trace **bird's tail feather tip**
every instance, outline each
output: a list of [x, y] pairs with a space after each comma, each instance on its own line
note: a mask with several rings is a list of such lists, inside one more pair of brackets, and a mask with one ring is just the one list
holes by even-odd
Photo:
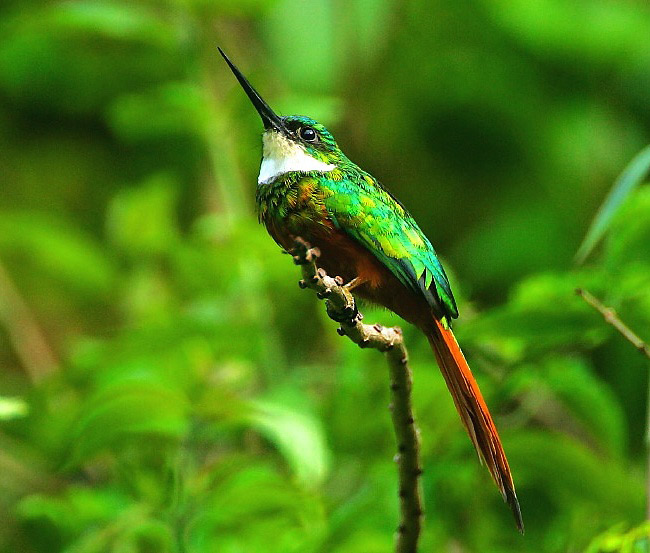
[[521, 535], [525, 535], [525, 529], [519, 502], [515, 492], [514, 488], [506, 488], [505, 493], [505, 500], [510, 507], [514, 516], [517, 527]]
[[506, 503], [511, 507], [519, 533], [524, 534], [524, 525], [508, 462], [495, 425], [476, 382], [451, 329], [442, 322], [435, 319], [436, 325], [427, 335], [462, 421], [479, 455], [479, 459], [486, 464]]

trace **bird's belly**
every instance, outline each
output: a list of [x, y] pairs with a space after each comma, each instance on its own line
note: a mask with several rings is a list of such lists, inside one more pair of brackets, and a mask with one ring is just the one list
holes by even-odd
[[295, 238], [300, 237], [314, 247], [318, 247], [321, 253], [318, 263], [330, 276], [340, 276], [347, 282], [358, 276], [372, 283], [376, 286], [380, 284], [381, 278], [380, 270], [373, 256], [366, 249], [359, 245], [332, 224], [327, 222], [316, 223], [307, 219], [302, 220], [297, 217], [288, 217], [283, 221], [279, 223], [273, 220], [264, 221], [266, 228], [275, 241], [286, 251], [292, 251]]
[[364, 283], [354, 288], [354, 294], [364, 299], [387, 308], [406, 320], [424, 330], [433, 325], [433, 316], [431, 310], [424, 297], [415, 293], [403, 285], [374, 255], [343, 232], [333, 227], [306, 223], [301, 226], [295, 226], [290, 232], [285, 225], [277, 226], [267, 223], [267, 228], [272, 237], [288, 252], [293, 248], [295, 237], [299, 236], [312, 245], [320, 249], [321, 255], [317, 263], [331, 276], [340, 276], [346, 283], [356, 278]]

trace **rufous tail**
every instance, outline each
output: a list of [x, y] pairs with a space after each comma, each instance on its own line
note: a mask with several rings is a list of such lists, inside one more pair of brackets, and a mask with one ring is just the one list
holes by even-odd
[[462, 420], [481, 460], [485, 462], [504, 499], [510, 507], [514, 515], [518, 529], [523, 534], [524, 527], [520, 509], [507, 459], [496, 428], [484, 399], [451, 329], [436, 319], [436, 325], [427, 335], [449, 390]]

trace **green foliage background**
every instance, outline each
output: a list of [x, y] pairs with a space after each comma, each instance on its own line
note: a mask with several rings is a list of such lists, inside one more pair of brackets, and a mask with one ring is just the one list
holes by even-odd
[[[578, 269], [571, 260], [606, 193], [627, 162], [650, 141], [650, 7], [636, 0], [526, 0], [502, 1], [294, 0], [3, 0], [0, 11], [0, 551], [29, 553], [391, 552], [398, 511], [385, 365], [380, 356], [339, 339], [313, 295], [297, 289], [298, 272], [255, 221], [253, 199], [260, 152], [260, 122], [215, 49], [220, 44], [280, 113], [307, 113], [331, 127], [348, 155], [384, 182], [408, 206], [447, 263], [461, 310], [457, 333], [498, 422], [515, 478], [527, 528], [523, 539], [465, 435], [424, 339], [406, 328], [415, 374], [415, 400], [422, 436], [427, 514], [421, 551], [542, 552], [613, 551], [625, 542], [643, 548], [645, 501], [647, 362], [572, 292], [581, 285], [614, 307], [646, 341], [650, 338], [650, 191], [642, 186], [628, 196], [598, 249]], [[388, 312], [365, 310], [368, 320], [398, 323]]]

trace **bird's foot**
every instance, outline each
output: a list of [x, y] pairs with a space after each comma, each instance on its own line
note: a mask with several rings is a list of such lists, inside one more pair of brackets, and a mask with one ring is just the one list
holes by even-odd
[[367, 279], [365, 279], [361, 277], [357, 277], [344, 284], [343, 287], [350, 291], [350, 292], [359, 286], [367, 282]]
[[296, 237], [294, 240], [294, 247], [287, 252], [292, 255], [295, 265], [306, 265], [313, 262], [320, 257], [320, 250], [316, 247], [311, 247], [311, 245], [300, 237]]
[[352, 327], [358, 321], [362, 319], [362, 314], [359, 312], [355, 302], [350, 306], [340, 309], [335, 309], [328, 303], [326, 307], [328, 315], [335, 321]]

